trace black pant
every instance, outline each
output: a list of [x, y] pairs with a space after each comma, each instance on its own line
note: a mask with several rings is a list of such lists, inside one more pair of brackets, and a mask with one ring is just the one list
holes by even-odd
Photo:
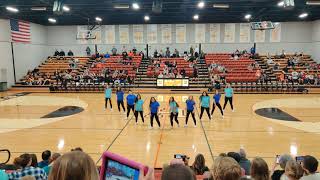
[[221, 115], [224, 115], [223, 112], [222, 108], [220, 104], [221, 103], [213, 103], [213, 107], [211, 112], [211, 116], [213, 114], [215, 109], [215, 105], [220, 109]]
[[128, 118], [131, 110], [132, 110], [133, 114], [134, 112], [134, 105], [131, 105], [127, 104], [127, 116]]
[[111, 108], [112, 110], [112, 105], [111, 98], [105, 98], [105, 108], [107, 108], [107, 104], [108, 100]]
[[196, 126], [196, 124], [195, 113], [192, 111], [187, 111], [186, 120], [185, 124], [187, 125], [190, 113], [192, 115], [193, 121]]
[[125, 110], [124, 104], [123, 100], [121, 101], [117, 101], [117, 104], [119, 112], [120, 112], [120, 104], [122, 107], [124, 112]]
[[170, 121], [172, 128], [173, 126], [173, 117], [175, 121], [179, 126], [178, 116], [178, 113], [175, 113], [171, 112], [170, 115]]
[[205, 109], [210, 120], [211, 118], [211, 116], [209, 111], [209, 107], [205, 108], [207, 107], [202, 107], [201, 105], [201, 109], [200, 118], [201, 120], [203, 113]]
[[159, 127], [160, 127], [160, 123], [159, 118], [157, 113], [151, 113], [150, 117], [151, 123], [151, 127], [153, 127], [153, 119], [155, 118]]
[[224, 110], [228, 102], [229, 101], [232, 111], [233, 109], [233, 98], [231, 97], [225, 97], [225, 100], [223, 110]]
[[143, 111], [135, 111], [134, 114], [135, 114], [136, 122], [138, 121], [138, 114], [140, 114], [143, 124], [144, 122]]

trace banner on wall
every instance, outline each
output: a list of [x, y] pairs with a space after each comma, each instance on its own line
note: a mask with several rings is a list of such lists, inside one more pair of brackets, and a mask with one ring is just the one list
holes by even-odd
[[281, 24], [279, 23], [275, 24], [274, 25], [275, 28], [271, 30], [270, 31], [270, 42], [280, 42], [281, 40]]
[[77, 39], [77, 43], [80, 44], [87, 44], [89, 43], [87, 39], [85, 39], [87, 36], [88, 30], [88, 26], [77, 26], [77, 37], [82, 39]]
[[225, 43], [234, 43], [235, 41], [235, 24], [233, 23], [227, 23], [229, 24], [225, 24], [225, 27], [224, 40]]
[[176, 43], [186, 43], [186, 24], [176, 24]]
[[161, 24], [161, 43], [166, 44], [171, 44], [172, 42], [172, 25], [170, 24]]
[[157, 24], [150, 24], [148, 25], [147, 26], [147, 41], [149, 44], [153, 44], [157, 43]]
[[195, 43], [205, 43], [206, 27], [206, 25], [204, 24], [195, 24]]
[[115, 44], [115, 25], [106, 25], [105, 28], [105, 36], [106, 44]]
[[119, 40], [120, 44], [129, 44], [129, 26], [127, 25], [119, 25]]
[[242, 43], [246, 43], [250, 42], [250, 35], [251, 27], [249, 23], [241, 23], [240, 26], [240, 30], [239, 41]]
[[210, 42], [211, 43], [219, 43], [220, 41], [220, 24], [210, 24], [209, 26]]
[[255, 42], [265, 42], [265, 30], [256, 30], [254, 31], [255, 33]]
[[133, 42], [136, 44], [142, 44], [143, 42], [143, 25], [133, 25]]

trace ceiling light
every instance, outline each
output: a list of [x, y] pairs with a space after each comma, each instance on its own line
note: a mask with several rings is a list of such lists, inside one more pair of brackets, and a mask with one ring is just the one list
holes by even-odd
[[99, 17], [95, 17], [95, 19], [97, 22], [101, 22], [102, 20], [103, 19]]
[[246, 14], [245, 17], [245, 19], [249, 19], [253, 16], [250, 14]]
[[306, 18], [308, 15], [308, 13], [303, 13], [299, 15], [299, 18]]
[[279, 25], [280, 23], [279, 22], [275, 22], [274, 25]]
[[45, 7], [31, 7], [31, 10], [34, 11], [45, 11], [48, 9]]
[[124, 5], [119, 4], [117, 5], [115, 5], [114, 8], [117, 9], [129, 9], [129, 5], [122, 4]]
[[56, 19], [52, 18], [48, 18], [48, 21], [51, 23], [56, 23]]
[[320, 5], [320, 1], [314, 0], [310, 0], [305, 3], [308, 5]]
[[147, 21], [151, 20], [150, 19], [150, 18], [147, 14], [145, 17], [144, 15], [144, 20]]
[[63, 7], [63, 11], [68, 12], [70, 11], [70, 8], [68, 6], [64, 5]]
[[280, 1], [280, 3], [279, 1], [277, 5], [280, 7], [283, 7], [284, 5], [284, 1]]
[[141, 8], [140, 7], [138, 3], [133, 3], [132, 5], [133, 9], [137, 10], [137, 9]]
[[198, 8], [204, 8], [205, 4], [204, 1], [200, 1], [198, 4]]
[[8, 11], [16, 13], [20, 11], [17, 9], [17, 8], [9, 6], [6, 7], [6, 8]]
[[213, 4], [213, 8], [225, 8], [226, 9], [230, 7], [228, 4]]
[[193, 16], [194, 21], [195, 20], [198, 20], [199, 19], [199, 15], [197, 14]]

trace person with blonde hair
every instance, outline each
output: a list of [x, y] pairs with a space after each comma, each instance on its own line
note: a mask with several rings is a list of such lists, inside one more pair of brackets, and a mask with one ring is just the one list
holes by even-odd
[[293, 160], [289, 160], [291, 161], [288, 161], [285, 167], [285, 174], [288, 180], [299, 180], [303, 175], [303, 170], [300, 164]]
[[214, 161], [212, 171], [213, 179], [216, 180], [239, 180], [241, 176], [241, 168], [239, 164], [233, 159], [229, 157], [224, 157], [218, 156]]
[[258, 157], [257, 157], [253, 159], [251, 165], [251, 177], [255, 180], [269, 180], [269, 171], [267, 163], [262, 158]]
[[99, 178], [97, 167], [95, 165], [94, 161], [91, 159], [89, 155], [83, 152], [79, 151], [73, 151], [67, 153], [63, 155], [55, 161], [50, 172], [48, 180], [98, 180]]

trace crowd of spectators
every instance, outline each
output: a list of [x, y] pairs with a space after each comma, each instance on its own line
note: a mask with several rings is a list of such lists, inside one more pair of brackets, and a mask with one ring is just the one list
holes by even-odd
[[21, 84], [24, 85], [50, 85], [52, 80], [51, 79], [52, 77], [47, 73], [40, 73], [39, 70], [35, 69], [32, 71], [28, 71], [26, 76], [22, 79]]
[[[190, 158], [185, 155], [181, 155], [170, 161], [169, 165], [164, 165], [161, 174], [161, 180], [194, 180], [198, 179], [211, 180], [238, 180], [242, 179], [263, 180], [316, 180], [320, 179], [320, 174], [317, 173], [318, 167], [318, 160], [314, 157], [309, 155], [298, 158], [294, 158], [290, 155], [284, 154], [275, 158], [274, 165], [269, 169], [268, 165], [264, 159], [259, 157], [255, 157], [251, 161], [246, 157], [246, 153], [243, 148], [238, 152], [234, 152], [222, 153], [215, 158], [211, 168], [207, 167], [205, 158], [202, 154], [198, 154], [195, 158], [193, 163], [189, 164]], [[0, 178], [3, 180], [16, 180], [20, 179], [41, 180], [69, 180], [73, 179], [80, 180], [99, 180], [99, 169], [95, 164], [89, 155], [88, 155], [80, 148], [76, 148], [62, 155], [58, 153], [52, 153], [48, 149], [42, 153], [42, 161], [38, 162], [35, 154], [22, 154], [14, 160], [13, 171], [6, 173], [0, 170]], [[147, 174], [140, 173], [139, 180], [155, 180], [154, 170], [150, 167]]]

